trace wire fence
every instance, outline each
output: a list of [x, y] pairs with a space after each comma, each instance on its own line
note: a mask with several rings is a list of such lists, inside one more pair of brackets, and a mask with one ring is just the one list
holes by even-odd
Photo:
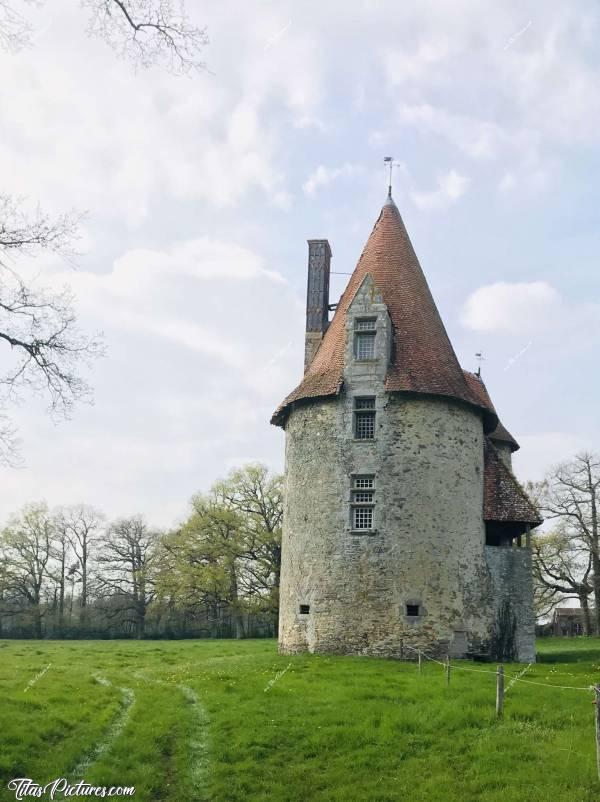
[[[510, 679], [511, 685], [518, 682], [536, 685], [558, 689], [574, 690], [592, 692], [596, 689], [596, 685], [580, 686], [567, 686], [541, 682], [522, 678], [522, 674], [531, 667], [530, 663], [525, 670], [515, 675], [511, 675], [505, 674], [506, 678]], [[404, 648], [408, 648], [428, 660], [441, 666], [445, 669], [450, 663], [452, 670], [458, 670], [489, 674], [497, 677], [498, 671], [489, 669], [482, 669], [459, 665], [455, 663], [444, 662], [432, 657], [422, 650], [404, 644]]]
[[[423, 658], [442, 667], [445, 671], [447, 684], [450, 684], [451, 671], [455, 670], [493, 675], [496, 677], [496, 718], [501, 718], [503, 714], [505, 693], [517, 683], [521, 683], [560, 690], [571, 690], [588, 693], [593, 693], [594, 697], [593, 702], [595, 706], [595, 722], [596, 764], [598, 777], [600, 780], [600, 684], [583, 686], [562, 685], [524, 678], [524, 674], [530, 670], [533, 664], [531, 663], [516, 674], [505, 674], [504, 665], [498, 665], [496, 670], [477, 668], [451, 663], [449, 656], [445, 662], [433, 657], [423, 650], [404, 644], [404, 646], [417, 654], [419, 671], [421, 671], [421, 662]], [[510, 681], [505, 688], [505, 679]], [[569, 758], [572, 753], [570, 749], [565, 751], [569, 751]]]

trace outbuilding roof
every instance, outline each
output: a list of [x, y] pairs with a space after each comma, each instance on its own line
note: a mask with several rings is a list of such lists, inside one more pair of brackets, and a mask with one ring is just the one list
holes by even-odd
[[490, 431], [497, 427], [497, 417], [491, 405], [486, 405], [471, 390], [452, 347], [400, 214], [390, 196], [382, 209], [316, 354], [298, 387], [283, 401], [272, 418], [273, 424], [284, 425], [289, 406], [296, 402], [339, 394], [342, 385], [347, 311], [366, 274], [370, 274], [386, 305], [392, 322], [393, 337], [392, 354], [386, 378], [386, 390], [403, 391], [454, 398], [476, 407], [483, 411], [485, 431]]

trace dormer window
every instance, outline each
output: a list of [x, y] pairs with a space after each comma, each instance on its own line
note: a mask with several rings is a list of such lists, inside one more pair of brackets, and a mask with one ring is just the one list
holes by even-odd
[[354, 337], [354, 350], [355, 358], [360, 361], [376, 359], [375, 358], [376, 318], [360, 318], [355, 320]]

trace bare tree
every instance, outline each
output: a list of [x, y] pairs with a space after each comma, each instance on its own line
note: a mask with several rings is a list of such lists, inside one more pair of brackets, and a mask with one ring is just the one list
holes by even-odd
[[53, 550], [55, 533], [53, 521], [45, 503], [26, 506], [18, 515], [12, 518], [2, 533], [0, 544], [3, 566], [3, 579], [5, 590], [23, 601], [32, 618], [35, 637], [41, 638], [43, 634], [43, 592], [46, 582], [51, 576], [49, 571]]
[[0, 343], [5, 353], [0, 380], [0, 463], [13, 464], [18, 454], [16, 431], [7, 414], [9, 406], [20, 400], [26, 391], [46, 396], [51, 414], [68, 417], [75, 402], [90, 398], [90, 388], [79, 372], [80, 368], [102, 352], [99, 337], [86, 337], [79, 332], [71, 294], [67, 287], [57, 293], [36, 287], [34, 281], [28, 285], [13, 266], [14, 256], [36, 256], [42, 249], [69, 256], [79, 219], [78, 215], [64, 215], [53, 219], [36, 210], [31, 215], [23, 211], [22, 202], [7, 195], [0, 195]]
[[[88, 32], [103, 39], [118, 55], [131, 61], [135, 66], [146, 68], [155, 64], [163, 65], [174, 74], [184, 74], [194, 70], [207, 69], [201, 57], [204, 48], [208, 43], [206, 28], [193, 25], [187, 16], [183, 0], [80, 0], [80, 6], [88, 12]], [[20, 8], [26, 4], [37, 6], [42, 5], [43, 0], [0, 0], [0, 47], [7, 50], [17, 50], [30, 44], [33, 27]]]
[[117, 520], [111, 525], [103, 542], [98, 560], [102, 567], [101, 586], [113, 595], [112, 601], [117, 603], [115, 610], [133, 625], [136, 638], [144, 638], [147, 610], [155, 595], [154, 583], [155, 573], [155, 550], [159, 535], [154, 531], [150, 530], [140, 516]]
[[64, 637], [65, 619], [65, 607], [67, 572], [67, 564], [69, 556], [70, 544], [66, 534], [56, 527], [56, 519], [53, 519], [54, 535], [52, 540], [51, 553], [51, 560], [48, 570], [48, 574], [55, 586], [54, 591], [53, 608], [55, 616], [55, 624], [59, 637]]
[[559, 528], [553, 532], [536, 534], [532, 539], [532, 554], [535, 598], [538, 615], [548, 615], [558, 603], [575, 598], [580, 604], [582, 610], [584, 635], [590, 636], [593, 631], [589, 601], [593, 591], [593, 584], [591, 576], [592, 559], [589, 550], [581, 546], [563, 529]]
[[208, 40], [206, 29], [192, 25], [186, 15], [184, 3], [173, 0], [82, 0], [82, 6], [91, 12], [90, 32], [101, 37], [120, 55], [132, 61], [135, 65], [145, 68], [161, 62], [173, 73], [180, 74], [207, 68], [200, 56]]
[[31, 26], [21, 12], [15, 8], [15, 4], [6, 0], [0, 0], [0, 48], [4, 50], [15, 51], [20, 49], [28, 44], [30, 40]]
[[92, 560], [95, 556], [95, 551], [98, 546], [104, 521], [104, 515], [88, 505], [81, 504], [62, 508], [57, 511], [55, 519], [56, 531], [69, 541], [75, 561], [68, 568], [69, 577], [73, 580], [77, 577], [81, 584], [81, 591], [79, 597], [79, 622], [81, 626], [85, 627], [87, 615], [90, 586], [90, 571]]
[[561, 464], [552, 471], [540, 486], [539, 493], [541, 507], [547, 518], [553, 518], [561, 522], [561, 530], [573, 547], [584, 551], [589, 558], [591, 566], [591, 582], [593, 587], [595, 632], [600, 632], [600, 522], [599, 518], [600, 498], [600, 456], [589, 453], [581, 453], [572, 460]]

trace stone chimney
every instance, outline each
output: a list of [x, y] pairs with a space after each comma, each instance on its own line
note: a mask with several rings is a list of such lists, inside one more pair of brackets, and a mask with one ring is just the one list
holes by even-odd
[[328, 240], [324, 239], [308, 240], [309, 251], [308, 262], [305, 350], [304, 368], [306, 373], [317, 351], [328, 325], [329, 288], [331, 249]]

